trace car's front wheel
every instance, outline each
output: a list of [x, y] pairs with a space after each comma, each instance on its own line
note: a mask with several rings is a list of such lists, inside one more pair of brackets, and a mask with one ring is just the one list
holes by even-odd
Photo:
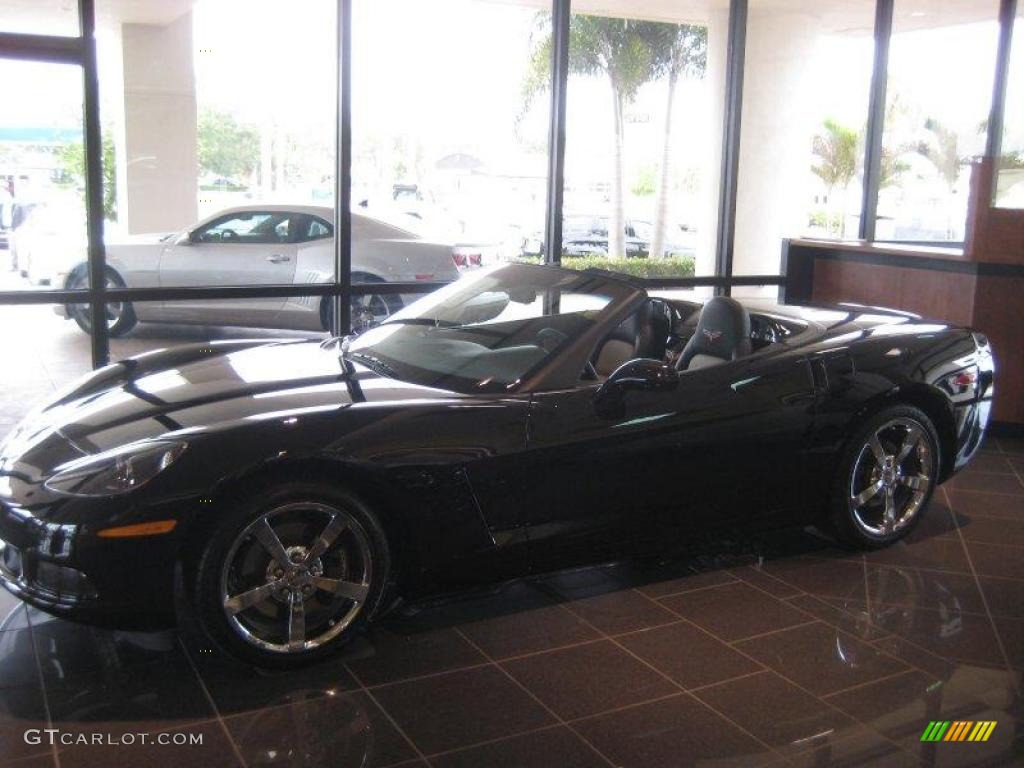
[[[106, 320], [109, 337], [120, 337], [127, 333], [138, 323], [132, 304], [128, 302], [107, 301], [106, 306]], [[68, 315], [88, 334], [92, 334], [92, 318], [90, 304], [67, 304]], [[88, 272], [83, 264], [72, 272], [67, 281], [67, 290], [87, 290], [89, 286]], [[106, 288], [125, 288], [125, 283], [116, 272], [108, 267], [106, 275]]]
[[846, 543], [863, 548], [875, 548], [887, 545], [905, 536], [917, 523], [928, 504], [937, 483], [940, 464], [940, 445], [935, 427], [924, 412], [914, 406], [898, 405], [882, 409], [863, 424], [845, 448], [833, 490], [831, 519], [836, 532]]
[[262, 666], [291, 667], [322, 658], [338, 650], [363, 626], [380, 600], [390, 572], [390, 554], [383, 528], [368, 506], [352, 494], [318, 483], [287, 482], [241, 501], [222, 519], [207, 541], [200, 557], [194, 596], [197, 615], [205, 630], [224, 650], [241, 659]]

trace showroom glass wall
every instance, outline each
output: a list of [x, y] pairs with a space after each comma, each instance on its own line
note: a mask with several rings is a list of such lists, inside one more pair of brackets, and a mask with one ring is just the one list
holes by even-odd
[[[429, 4], [404, 0], [310, 0], [301, 4], [232, 0], [82, 0], [80, 24], [61, 4], [0, 0], [0, 65], [7, 67], [8, 104], [46, 82], [48, 99], [31, 99], [0, 127], [0, 158], [8, 178], [35, 164], [36, 190], [21, 199], [47, 198], [25, 239], [45, 242], [49, 228], [65, 242], [44, 248], [31, 276], [9, 275], [0, 290], [0, 303], [82, 307], [79, 319], [103, 324], [127, 302], [164, 313], [162, 327], [143, 323], [120, 340], [100, 326], [90, 338], [48, 308], [46, 336], [76, 339], [62, 354], [98, 363], [140, 349], [231, 334], [226, 324], [248, 323], [305, 333], [378, 315], [479, 263], [521, 258], [606, 266], [651, 276], [661, 288], [777, 285], [781, 238], [795, 236], [889, 238], [890, 205], [916, 221], [913, 204], [944, 208], [945, 223], [919, 238], [956, 240], [965, 166], [947, 186], [938, 160], [965, 157], [1003, 128], [985, 120], [994, 60], [995, 0], [951, 4], [892, 0], [809, 3], [757, 0], [661, 2], [443, 0]], [[963, 56], [973, 85], [962, 120], [934, 95], [943, 84], [899, 85], [932, 77], [912, 54], [930, 34]], [[1017, 42], [1009, 75], [1004, 154], [1016, 152], [1021, 56]], [[212, 244], [262, 248], [250, 268], [233, 269], [203, 255]], [[898, 138], [897, 108], [908, 89], [917, 97], [909, 137]], [[395, 241], [446, 242], [445, 258], [420, 270], [423, 247]], [[126, 289], [107, 269], [130, 257], [142, 265]], [[298, 328], [281, 320], [283, 308], [305, 316]], [[1013, 20], [1014, 0], [1002, 0], [1004, 27]], [[1011, 190], [1014, 167], [1007, 167], [999, 186]], [[911, 166], [896, 186], [890, 169]], [[214, 213], [237, 205], [250, 208], [218, 218]], [[43, 78], [46, 67], [72, 74]], [[965, 86], [953, 80], [954, 106]], [[376, 258], [383, 276], [365, 266]]]
[[777, 269], [781, 239], [796, 236], [843, 239], [857, 237], [861, 207], [864, 148], [874, 44], [874, 4], [836, 0], [751, 0], [747, 16], [735, 239], [734, 274], [754, 274]]
[[1004, 107], [1003, 129], [996, 153], [999, 159], [994, 196], [995, 205], [1006, 208], [1024, 209], [1024, 5], [1019, 5], [1012, 27], [1012, 51], [1009, 58]]

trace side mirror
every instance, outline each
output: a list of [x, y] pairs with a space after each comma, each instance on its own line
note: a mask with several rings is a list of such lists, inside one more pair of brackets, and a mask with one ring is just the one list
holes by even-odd
[[192, 235], [191, 233], [186, 231], [178, 236], [175, 240], [174, 243], [175, 246], [189, 246], [193, 244]]
[[632, 390], [651, 391], [670, 391], [677, 388], [679, 381], [679, 373], [671, 366], [662, 361], [645, 358], [639, 358], [622, 363], [599, 388], [595, 396], [595, 404], [599, 411], [611, 415], [623, 409], [626, 393]]

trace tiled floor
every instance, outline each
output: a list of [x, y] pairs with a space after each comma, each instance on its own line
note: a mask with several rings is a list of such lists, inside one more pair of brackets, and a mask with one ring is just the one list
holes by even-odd
[[[294, 673], [263, 673], [233, 664], [202, 647], [194, 633], [126, 634], [92, 629], [57, 620], [0, 596], [0, 766], [171, 765], [479, 766], [581, 766], [788, 765], [978, 766], [1024, 764], [1024, 713], [1019, 699], [1024, 655], [1024, 442], [991, 440], [982, 461], [941, 489], [922, 523], [909, 539], [888, 550], [864, 555], [841, 551], [811, 532], [789, 531], [758, 539], [715, 541], [672, 562], [616, 564], [544, 576], [393, 616], [332, 661]], [[921, 743], [920, 736], [930, 720], [994, 720], [998, 724], [986, 743]], [[201, 735], [202, 745], [86, 744], [79, 739], [121, 740], [142, 733]], [[58, 728], [68, 745], [24, 738], [28, 729]]]

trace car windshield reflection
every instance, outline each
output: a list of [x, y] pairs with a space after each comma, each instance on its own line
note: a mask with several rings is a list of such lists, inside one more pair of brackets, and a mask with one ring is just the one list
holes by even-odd
[[514, 387], [627, 300], [632, 291], [626, 284], [590, 274], [568, 272], [513, 264], [491, 269], [446, 287], [395, 314], [391, 319], [349, 341], [343, 355], [384, 375], [428, 386], [463, 392], [500, 392]]

